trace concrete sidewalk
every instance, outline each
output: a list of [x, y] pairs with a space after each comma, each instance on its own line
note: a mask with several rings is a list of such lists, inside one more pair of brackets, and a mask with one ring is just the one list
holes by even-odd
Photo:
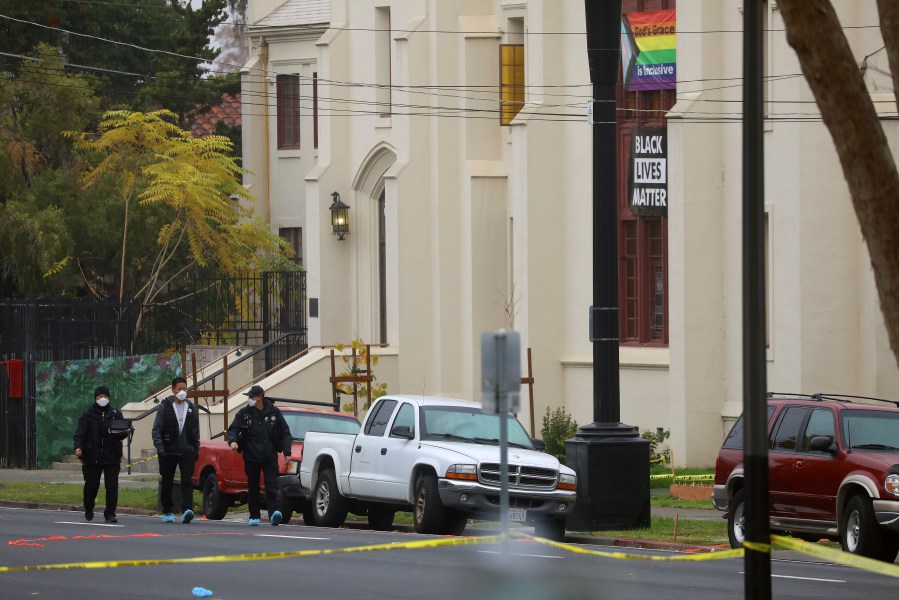
[[[694, 550], [699, 549], [694, 545], [630, 538], [619, 538], [605, 537], [595, 533], [567, 532], [566, 542], [655, 549], [682, 550]], [[45, 469], [28, 470], [23, 469], [0, 469], [0, 482], [66, 483], [83, 484], [83, 479], [80, 471]], [[691, 509], [660, 507], [653, 507], [652, 516], [674, 518], [685, 520], [721, 520], [724, 514], [712, 508], [710, 503], [710, 509]], [[120, 487], [158, 488], [158, 476], [150, 473], [134, 473], [130, 475], [123, 472], [119, 478]], [[83, 511], [80, 506], [50, 504], [31, 502], [14, 502], [0, 500], [0, 506], [22, 508], [36, 508], [52, 510]], [[247, 517], [244, 507], [239, 507], [228, 512], [227, 520], [245, 521]], [[152, 515], [158, 513], [145, 509], [134, 509], [127, 507], [119, 507], [118, 514], [129, 514]], [[470, 535], [495, 535], [495, 530], [480, 529], [470, 526], [465, 532]], [[347, 527], [367, 527], [367, 522], [363, 520], [347, 520]], [[411, 526], [397, 525], [396, 530], [411, 530]], [[664, 494], [666, 490], [653, 490], [653, 493]]]
[[[84, 482], [81, 470], [27, 469], [0, 469], [0, 482], [24, 482], [47, 483], [73, 483], [80, 484]], [[122, 470], [119, 476], [120, 487], [153, 488], [157, 487], [158, 475], [150, 473], [136, 473], [128, 474]]]

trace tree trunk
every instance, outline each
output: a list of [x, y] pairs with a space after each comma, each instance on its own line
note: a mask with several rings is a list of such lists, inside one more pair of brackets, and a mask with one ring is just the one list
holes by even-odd
[[[830, 0], [778, 0], [785, 24], [787, 40], [797, 53], [804, 76], [814, 95], [824, 121], [833, 139], [871, 260], [878, 294], [892, 350], [899, 366], [899, 175], [884, 132], [870, 96]], [[894, 29], [884, 38], [892, 69], [897, 50]], [[881, 14], [894, 28], [897, 18], [897, 8], [891, 6]], [[895, 0], [878, 0], [881, 7], [896, 4]]]
[[120, 267], [120, 280], [119, 303], [124, 303], [124, 297], [125, 273], [127, 241], [128, 233], [128, 225], [129, 207], [131, 194], [129, 189], [129, 192], [125, 199], [125, 204], [124, 219], [122, 241], [122, 253]]

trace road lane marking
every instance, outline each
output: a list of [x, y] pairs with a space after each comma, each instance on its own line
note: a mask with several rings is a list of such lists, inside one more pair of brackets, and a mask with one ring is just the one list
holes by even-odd
[[120, 524], [103, 523], [81, 522], [58, 521], [53, 524], [62, 524], [85, 525], [89, 526], [110, 527], [124, 527]]
[[[778, 578], [799, 580], [820, 582], [833, 583], [847, 583], [847, 580], [807, 577], [772, 574], [771, 575], [772, 578]], [[745, 572], [740, 571], [738, 574], [745, 575]]]
[[[530, 557], [537, 558], [564, 559], [564, 557], [560, 556], [542, 555], [535, 554], [517, 553], [511, 553], [512, 556]], [[506, 554], [498, 551], [479, 550], [478, 553], [497, 554]]]
[[329, 541], [333, 538], [321, 537], [316, 537], [297, 535], [268, 534], [252, 534], [256, 537], [266, 537], [283, 538], [303, 540], [320, 540]]

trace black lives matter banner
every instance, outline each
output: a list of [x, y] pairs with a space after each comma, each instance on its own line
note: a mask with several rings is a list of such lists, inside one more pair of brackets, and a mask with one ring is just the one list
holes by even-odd
[[665, 127], [637, 127], [632, 130], [628, 178], [629, 208], [634, 215], [667, 216], [667, 131]]

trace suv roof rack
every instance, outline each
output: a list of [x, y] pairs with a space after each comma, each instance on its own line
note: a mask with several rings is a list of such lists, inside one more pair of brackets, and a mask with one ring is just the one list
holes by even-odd
[[807, 394], [793, 393], [767, 392], [767, 398], [771, 399], [778, 398], [800, 398], [821, 401], [827, 400], [850, 403], [856, 400], [867, 400], [887, 403], [899, 407], [899, 401], [872, 397], [854, 395], [823, 393]]
[[867, 400], [888, 403], [899, 408], [899, 401], [892, 400], [873, 397], [841, 394], [818, 393], [813, 395], [814, 396], [822, 400], [827, 399], [839, 401], [846, 401], [851, 402], [854, 400]]

